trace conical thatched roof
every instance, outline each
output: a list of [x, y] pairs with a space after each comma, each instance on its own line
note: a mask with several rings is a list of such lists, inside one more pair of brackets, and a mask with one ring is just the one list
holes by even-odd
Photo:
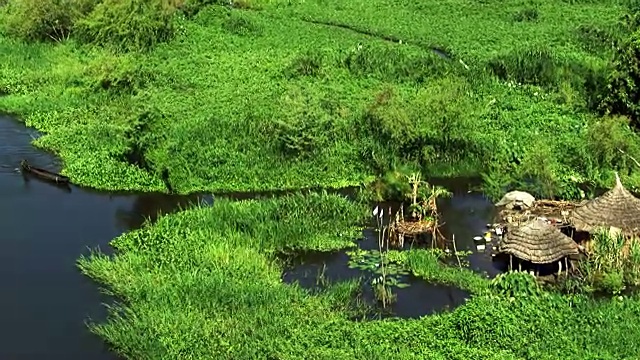
[[571, 217], [571, 222], [575, 228], [579, 231], [593, 232], [596, 228], [601, 227], [609, 228], [612, 227], [619, 228], [626, 234], [636, 233], [640, 228], [640, 200], [635, 197], [627, 190], [623, 186], [617, 173], [616, 174], [616, 183], [613, 189], [579, 207], [575, 208]]
[[510, 228], [501, 243], [500, 250], [505, 253], [510, 254], [523, 260], [538, 264], [543, 264], [555, 262], [567, 256], [574, 255], [579, 253], [578, 245], [569, 237], [565, 235], [557, 228], [540, 220], [537, 219], [516, 227]]

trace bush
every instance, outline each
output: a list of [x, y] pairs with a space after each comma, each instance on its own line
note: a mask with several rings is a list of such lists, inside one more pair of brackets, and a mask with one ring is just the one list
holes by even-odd
[[597, 54], [603, 51], [608, 51], [614, 49], [620, 40], [618, 33], [613, 30], [599, 27], [589, 24], [578, 26], [577, 33], [586, 50], [590, 51]]
[[282, 107], [285, 111], [283, 117], [274, 122], [274, 129], [280, 151], [287, 156], [307, 158], [318, 152], [329, 139], [335, 140], [338, 135], [336, 128], [336, 121], [335, 106], [332, 102], [320, 99], [307, 93], [293, 92], [287, 94], [282, 100]]
[[539, 296], [541, 293], [541, 289], [536, 280], [535, 276], [527, 272], [512, 271], [507, 273], [499, 275], [490, 282], [490, 289], [494, 292], [507, 298], [516, 298], [532, 296]]
[[234, 8], [243, 9], [259, 9], [258, 5], [249, 0], [185, 0], [181, 8], [184, 14], [189, 17], [192, 17], [196, 15], [203, 9], [208, 6], [215, 5], [226, 6], [230, 6]]
[[451, 62], [437, 55], [432, 50], [425, 54], [424, 50], [418, 51], [410, 47], [399, 45], [388, 45], [367, 45], [361, 46], [349, 52], [344, 59], [343, 64], [351, 73], [361, 76], [371, 76], [383, 79], [389, 81], [413, 81], [421, 83], [430, 78], [444, 75], [454, 70]]
[[75, 22], [91, 11], [102, 0], [10, 0], [4, 10], [6, 20], [4, 26], [7, 33], [27, 41], [55, 41], [59, 42], [67, 39], [70, 35]]
[[609, 77], [608, 82], [608, 96], [605, 97], [601, 105], [601, 109], [606, 113], [627, 115], [632, 119], [634, 127], [640, 127], [640, 30], [636, 30], [633, 34], [623, 41], [617, 48], [614, 63], [613, 62], [614, 70]]
[[223, 21], [222, 26], [225, 30], [233, 34], [238, 35], [261, 34], [262, 28], [244, 14], [236, 12], [231, 12]]
[[500, 79], [507, 81], [513, 81], [517, 83], [528, 84], [543, 86], [552, 86], [557, 84], [563, 63], [549, 50], [545, 48], [535, 48], [533, 49], [521, 49], [512, 53], [500, 55], [489, 61], [488, 66], [489, 70]]
[[585, 141], [588, 152], [596, 163], [599, 168], [606, 168], [622, 170], [628, 170], [638, 167], [629, 156], [636, 157], [640, 156], [640, 147], [638, 144], [638, 137], [630, 127], [630, 122], [628, 118], [621, 116], [607, 116], [588, 126], [585, 136]]
[[100, 4], [85, 18], [78, 21], [75, 28], [79, 39], [84, 42], [112, 48], [117, 51], [125, 52], [132, 51], [145, 51], [153, 48], [156, 44], [170, 40], [174, 34], [174, 27], [172, 19], [174, 8], [165, 4], [160, 0], [106, 0]]
[[628, 239], [618, 234], [611, 234], [606, 230], [602, 229], [596, 233], [592, 241], [592, 255], [587, 259], [583, 261], [580, 267], [585, 277], [587, 283], [591, 289], [611, 294], [619, 294], [628, 286], [637, 287], [640, 283], [640, 244], [636, 238], [632, 239]]
[[94, 90], [108, 90], [116, 93], [135, 94], [141, 89], [145, 88], [149, 82], [155, 78], [154, 74], [143, 66], [144, 63], [133, 57], [127, 56], [110, 56], [108, 57], [102, 57], [87, 66], [85, 73], [91, 81], [90, 87]]
[[515, 13], [514, 17], [514, 21], [519, 22], [524, 22], [528, 21], [532, 22], [537, 21], [539, 17], [539, 13], [537, 9], [535, 8], [526, 8]]
[[468, 93], [468, 84], [462, 79], [454, 77], [446, 77], [432, 82], [416, 94], [402, 96], [396, 93], [390, 88], [383, 90], [365, 113], [365, 119], [372, 135], [376, 139], [388, 150], [406, 160], [417, 160], [426, 165], [435, 162], [450, 162], [465, 158], [479, 157], [483, 152], [474, 139], [475, 127], [473, 120], [475, 105]]
[[307, 51], [307, 52], [294, 59], [291, 63], [284, 71], [285, 76], [289, 78], [293, 78], [301, 76], [317, 77], [321, 73], [324, 61], [324, 54], [317, 51]]

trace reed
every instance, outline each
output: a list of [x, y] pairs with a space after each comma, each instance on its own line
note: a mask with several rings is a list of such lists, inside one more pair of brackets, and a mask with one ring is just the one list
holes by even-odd
[[[601, 119], [587, 103], [598, 104], [596, 92], [606, 88], [613, 48], [605, 44], [627, 35], [617, 21], [627, 10], [618, 0], [574, 3], [550, 2], [540, 5], [537, 21], [513, 22], [514, 15], [535, 13], [511, 0], [504, 7], [464, 0], [447, 7], [434, 3], [417, 10], [410, 3], [392, 4], [381, 1], [351, 4], [338, 14], [312, 0], [279, 7], [279, 2], [256, 0], [248, 4], [202, 1], [56, 1], [10, 0], [0, 11], [5, 30], [0, 41], [1, 52], [7, 55], [0, 70], [1, 110], [21, 115], [30, 124], [47, 133], [37, 144], [62, 156], [66, 174], [76, 183], [105, 190], [166, 190], [163, 173], [177, 193], [200, 191], [238, 191], [360, 185], [404, 165], [436, 176], [485, 175], [487, 192], [502, 193], [504, 187], [550, 188], [560, 197], [580, 196], [574, 177], [604, 185], [611, 170], [633, 170], [632, 158], [640, 158], [636, 136], [625, 121]], [[140, 119], [153, 113], [158, 120], [145, 136], [148, 170], [131, 165], [124, 158], [133, 145], [129, 136]], [[69, 26], [69, 41], [64, 35], [58, 45], [19, 41], [13, 38], [49, 38], [51, 24]], [[453, 24], [440, 45], [431, 42], [444, 23]], [[586, 45], [584, 35], [585, 18], [592, 38]], [[88, 4], [81, 12], [66, 4]], [[494, 41], [478, 38], [492, 32]], [[628, 184], [637, 185], [640, 178], [634, 175]], [[592, 50], [594, 39], [604, 43]], [[293, 39], [286, 35], [296, 32], [302, 35]], [[381, 23], [375, 19], [388, 17], [389, 22]], [[213, 48], [209, 44], [235, 44]], [[455, 19], [468, 18], [464, 25]]]
[[[532, 294], [523, 301], [512, 301], [489, 292], [489, 281], [467, 269], [445, 266], [439, 259], [441, 251], [426, 249], [387, 253], [387, 258], [407, 265], [415, 275], [430, 281], [454, 284], [470, 290], [475, 295], [455, 311], [411, 320], [381, 321], [361, 321], [364, 309], [358, 298], [359, 283], [355, 281], [331, 285], [326, 289], [315, 293], [281, 282], [282, 269], [274, 254], [282, 249], [295, 248], [330, 249], [349, 245], [355, 236], [339, 236], [357, 229], [358, 216], [371, 216], [368, 209], [335, 195], [312, 194], [308, 196], [293, 195], [277, 199], [233, 202], [218, 198], [214, 206], [197, 208], [162, 217], [156, 223], [136, 232], [125, 234], [113, 241], [118, 250], [115, 256], [94, 254], [79, 261], [80, 270], [100, 282], [119, 298], [119, 303], [111, 307], [108, 322], [89, 326], [125, 358], [140, 360], [155, 359], [210, 359], [265, 358], [286, 354], [287, 358], [374, 359], [391, 350], [401, 360], [423, 358], [482, 359], [544, 358], [635, 357], [634, 344], [640, 342], [638, 324], [640, 301], [635, 297], [612, 301], [594, 301], [582, 296], [565, 297], [554, 293]], [[379, 286], [384, 301], [392, 301], [392, 294]]]
[[589, 242], [589, 258], [581, 262], [581, 270], [589, 285], [592, 289], [617, 294], [629, 287], [637, 287], [640, 283], [640, 244], [637, 238], [625, 236], [618, 232], [614, 232], [606, 230], [599, 230]]
[[[374, 288], [374, 292], [377, 299], [382, 302], [383, 309], [387, 307], [387, 306], [394, 298], [390, 285], [387, 284], [387, 261], [389, 249], [389, 232], [390, 226], [384, 223], [384, 210], [377, 206], [373, 211], [373, 215], [376, 219], [378, 239], [378, 251], [380, 255], [380, 277], [375, 279], [372, 284]], [[389, 206], [388, 214], [390, 219], [392, 213], [391, 209]]]

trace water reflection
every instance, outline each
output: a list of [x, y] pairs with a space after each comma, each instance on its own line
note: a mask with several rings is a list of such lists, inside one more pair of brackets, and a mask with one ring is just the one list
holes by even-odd
[[179, 196], [171, 195], [150, 193], [152, 194], [142, 194], [134, 196], [130, 206], [120, 206], [116, 209], [115, 214], [117, 224], [123, 229], [135, 229], [139, 228], [147, 221], [155, 221], [159, 216], [177, 211], [198, 205], [211, 205], [213, 202], [213, 196], [207, 195], [199, 195]]

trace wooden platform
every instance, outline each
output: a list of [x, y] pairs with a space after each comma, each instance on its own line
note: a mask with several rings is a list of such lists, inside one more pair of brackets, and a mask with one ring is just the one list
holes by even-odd
[[430, 233], [433, 231], [435, 223], [431, 220], [423, 220], [419, 221], [401, 221], [394, 223], [394, 229], [398, 235], [409, 236], [415, 236], [426, 233]]

